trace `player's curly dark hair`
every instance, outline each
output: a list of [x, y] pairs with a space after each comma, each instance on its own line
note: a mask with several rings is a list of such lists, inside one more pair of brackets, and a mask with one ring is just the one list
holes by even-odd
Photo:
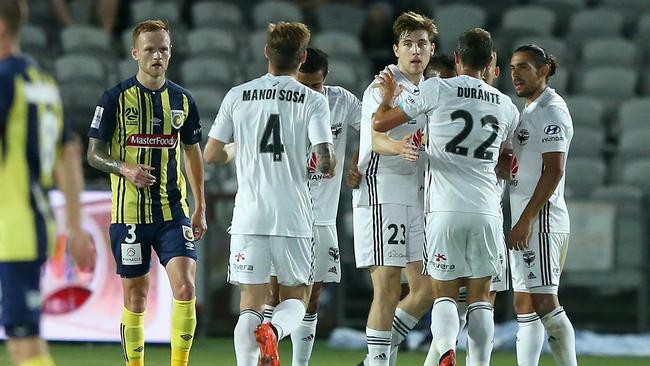
[[517, 48], [513, 53], [521, 52], [525, 52], [529, 54], [532, 58], [535, 64], [536, 68], [538, 68], [544, 65], [549, 65], [549, 72], [546, 77], [546, 81], [555, 74], [557, 69], [559, 65], [556, 57], [548, 52], [540, 46], [533, 44], [529, 44], [527, 45], [523, 45]]

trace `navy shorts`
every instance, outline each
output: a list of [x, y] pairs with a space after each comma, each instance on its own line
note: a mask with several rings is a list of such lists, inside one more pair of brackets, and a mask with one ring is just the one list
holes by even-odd
[[1, 310], [0, 321], [5, 329], [6, 334], [10, 337], [31, 337], [39, 335], [39, 327], [41, 303], [40, 282], [43, 261], [31, 261], [27, 262], [0, 262], [0, 287], [1, 291], [0, 296]]
[[158, 256], [162, 265], [165, 266], [173, 257], [187, 257], [197, 260], [192, 228], [188, 218], [181, 219], [151, 224], [111, 224], [109, 231], [113, 253], [116, 263], [117, 274], [125, 278], [130, 278], [142, 276], [148, 273], [150, 269], [151, 253], [152, 247]]

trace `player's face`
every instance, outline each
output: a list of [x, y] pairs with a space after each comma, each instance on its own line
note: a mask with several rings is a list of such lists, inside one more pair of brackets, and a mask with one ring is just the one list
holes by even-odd
[[517, 52], [512, 55], [510, 67], [513, 85], [517, 96], [527, 98], [537, 93], [542, 87], [544, 85], [545, 77], [540, 69], [535, 66], [532, 57], [526, 52]]
[[136, 40], [132, 53], [133, 58], [138, 62], [139, 69], [152, 77], [161, 77], [165, 75], [171, 55], [171, 47], [169, 33], [163, 30], [141, 33]]
[[325, 77], [322, 70], [318, 70], [317, 72], [312, 73], [308, 73], [298, 72], [297, 79], [299, 82], [313, 90], [322, 93], [323, 91], [323, 86], [325, 82]]
[[398, 45], [393, 45], [394, 53], [398, 59], [397, 63], [400, 70], [410, 75], [414, 76], [423, 74], [426, 67], [429, 62], [430, 58], [434, 51], [434, 46], [429, 40], [428, 32], [424, 30], [416, 30], [401, 37]]

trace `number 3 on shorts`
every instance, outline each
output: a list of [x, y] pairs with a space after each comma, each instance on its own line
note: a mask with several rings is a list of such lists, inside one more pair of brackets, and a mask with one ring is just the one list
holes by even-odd
[[136, 234], [135, 229], [136, 231], [136, 225], [134, 224], [126, 224], [127, 230], [127, 236], [124, 240], [125, 243], [129, 243], [130, 244], [135, 242], [136, 240]]

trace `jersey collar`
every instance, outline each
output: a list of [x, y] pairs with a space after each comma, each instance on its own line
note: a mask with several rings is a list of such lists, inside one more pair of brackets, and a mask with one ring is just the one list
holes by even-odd
[[[395, 64], [392, 64], [387, 67], [393, 74], [396, 82], [404, 88], [408, 93], [415, 94], [419, 94], [419, 87], [412, 83], [399, 69]], [[421, 76], [420, 83], [425, 79]]]
[[142, 84], [140, 83], [136, 76], [133, 76], [134, 83], [140, 88], [146, 92], [153, 94], [160, 93], [166, 90], [168, 86], [168, 81], [166, 78], [162, 87], [156, 90], [153, 90], [146, 87]]

